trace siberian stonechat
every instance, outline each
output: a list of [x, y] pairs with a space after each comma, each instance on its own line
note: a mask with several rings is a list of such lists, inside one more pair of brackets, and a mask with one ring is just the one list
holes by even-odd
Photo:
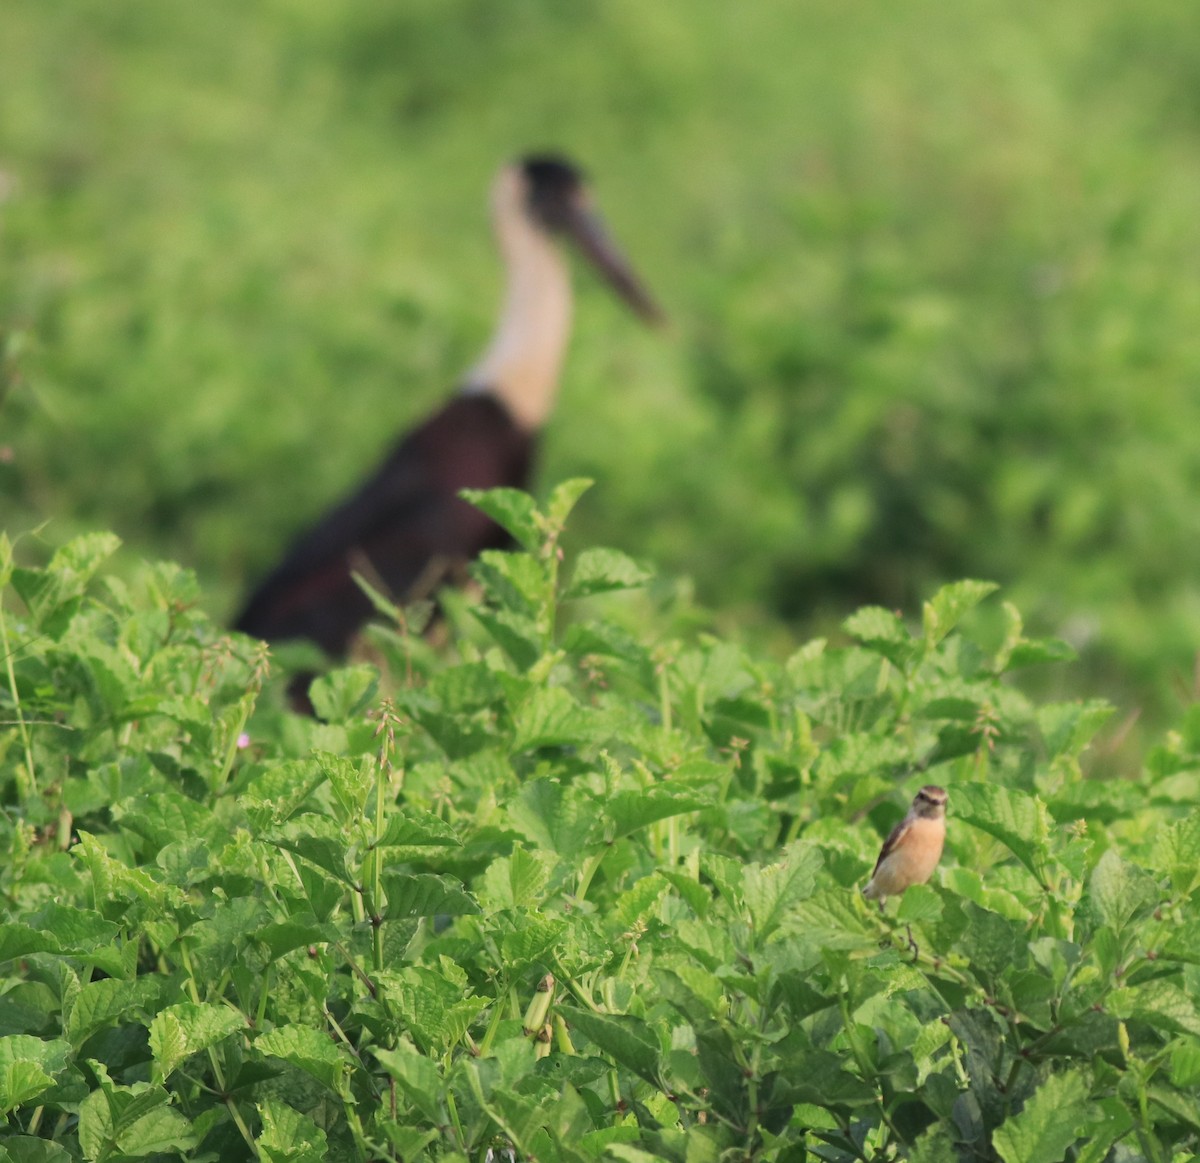
[[863, 890], [865, 898], [882, 900], [888, 896], [898, 895], [911, 885], [926, 882], [932, 876], [943, 850], [945, 830], [946, 789], [928, 784], [918, 792], [907, 814], [895, 827], [884, 842], [871, 878]]

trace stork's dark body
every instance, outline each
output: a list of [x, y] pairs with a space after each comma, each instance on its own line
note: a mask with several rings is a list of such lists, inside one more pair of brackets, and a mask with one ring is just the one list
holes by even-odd
[[577, 169], [560, 157], [537, 155], [503, 167], [492, 187], [493, 222], [507, 273], [505, 294], [495, 333], [479, 362], [466, 375], [461, 393], [404, 437], [376, 471], [353, 495], [335, 507], [295, 541], [285, 557], [253, 594], [236, 622], [236, 629], [268, 641], [310, 640], [334, 658], [342, 658], [375, 609], [353, 578], [356, 572], [398, 604], [433, 595], [440, 584], [462, 575], [461, 567], [486, 549], [511, 544], [501, 528], [458, 496], [462, 488], [529, 487], [536, 439], [553, 406], [570, 329], [571, 295], [569, 271], [559, 243], [570, 241], [638, 315], [652, 323], [662, 316], [607, 234]]
[[462, 488], [529, 487], [536, 437], [518, 428], [501, 402], [483, 392], [458, 396], [402, 439], [371, 478], [351, 497], [333, 509], [294, 543], [283, 561], [254, 592], [235, 624], [239, 631], [273, 642], [302, 638], [313, 641], [334, 657], [343, 657], [356, 633], [375, 614], [371, 603], [353, 579], [353, 571], [385, 586], [388, 596], [399, 603], [430, 594], [414, 592], [414, 587], [432, 588], [431, 566], [444, 576], [489, 548], [503, 548], [511, 543], [499, 525], [456, 495]]

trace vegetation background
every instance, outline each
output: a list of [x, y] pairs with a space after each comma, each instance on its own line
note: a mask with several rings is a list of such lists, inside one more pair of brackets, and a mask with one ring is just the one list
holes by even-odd
[[561, 406], [546, 436], [543, 481], [584, 474], [597, 480], [573, 524], [582, 542], [614, 545], [693, 579], [699, 598], [732, 626], [785, 627], [789, 643], [867, 600], [909, 610], [938, 583], [966, 575], [999, 580], [1036, 632], [1062, 634], [1085, 651], [1075, 685], [1160, 714], [1189, 691], [1200, 622], [1200, 455], [1200, 236], [1196, 13], [1176, 0], [937, 3], [729, 3], [717, 0], [559, 4], [546, 0], [421, 0], [367, 7], [340, 0], [110, 5], [91, 0], [7, 0], [0, 39], [0, 325], [4, 338], [0, 495], [10, 531], [40, 526], [48, 548], [85, 529], [114, 528], [136, 553], [174, 558], [197, 570], [213, 614], [224, 617], [297, 528], [363, 475], [394, 436], [446, 394], [489, 332], [501, 279], [485, 213], [485, 188], [498, 162], [531, 147], [560, 147], [585, 163], [616, 231], [676, 321], [669, 336], [645, 334], [585, 279]]

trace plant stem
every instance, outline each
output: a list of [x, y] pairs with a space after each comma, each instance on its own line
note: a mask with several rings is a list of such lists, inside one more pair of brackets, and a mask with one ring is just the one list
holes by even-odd
[[27, 778], [21, 778], [21, 770], [18, 765], [18, 792], [23, 801], [37, 794], [37, 782], [32, 753], [30, 736], [17, 689], [13, 659], [13, 653], [9, 647], [9, 636], [2, 601], [0, 601], [0, 647], [4, 652], [7, 676], [25, 759], [25, 774]]

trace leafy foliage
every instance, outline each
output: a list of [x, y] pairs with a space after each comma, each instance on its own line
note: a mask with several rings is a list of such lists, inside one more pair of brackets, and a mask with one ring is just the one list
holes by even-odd
[[[542, 510], [506, 495], [484, 498], [492, 514], [525, 528], [529, 552], [491, 555], [477, 566], [481, 602], [448, 604], [457, 632], [449, 655], [383, 627], [372, 637], [385, 669], [354, 665], [322, 679], [319, 722], [287, 715], [261, 646], [221, 634], [198, 612], [192, 579], [172, 566], [147, 567], [129, 585], [103, 572], [113, 539], [89, 536], [64, 547], [46, 569], [16, 569], [0, 540], [1, 718], [0, 1113], [0, 1148], [13, 1160], [116, 1160], [161, 1155], [281, 1160], [471, 1158], [510, 1149], [538, 1160], [746, 1159], [1103, 1160], [1116, 1144], [1130, 1156], [1167, 1160], [1200, 1149], [1193, 1094], [1200, 1077], [1200, 933], [1192, 917], [1200, 881], [1196, 723], [1169, 737], [1136, 782], [1094, 784], [1080, 762], [1103, 709], [1075, 703], [1036, 705], [1006, 681], [1017, 660], [1058, 653], [1024, 637], [1014, 617], [1006, 640], [985, 650], [962, 627], [992, 587], [964, 582], [934, 594], [917, 629], [884, 610], [864, 609], [846, 621], [847, 645], [812, 641], [778, 664], [714, 636], [675, 633], [667, 610], [655, 640], [622, 630], [614, 598], [587, 596], [643, 583], [647, 572], [616, 553], [590, 550], [563, 569], [557, 544], [584, 482], [567, 482]], [[949, 787], [950, 837], [939, 875], [880, 910], [858, 894], [882, 837], [922, 782]]]

